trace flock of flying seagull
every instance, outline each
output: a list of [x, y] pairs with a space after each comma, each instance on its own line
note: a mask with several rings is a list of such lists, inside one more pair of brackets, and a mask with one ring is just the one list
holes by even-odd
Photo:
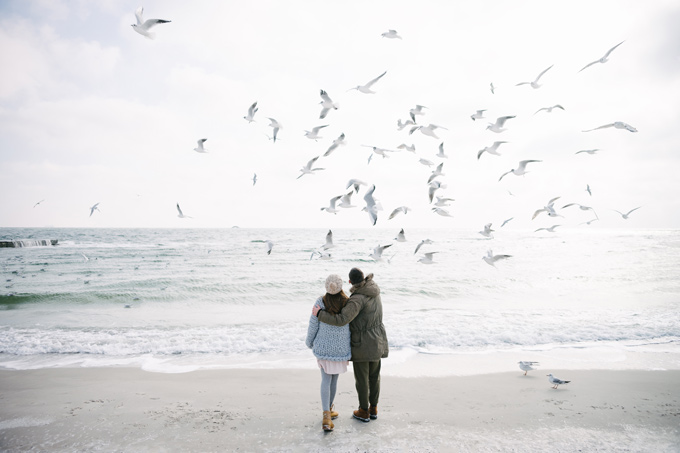
[[[382, 205], [374, 195], [376, 186], [357, 179], [350, 179], [343, 193], [330, 198], [329, 205], [319, 209], [335, 215], [343, 209], [356, 207], [352, 202], [352, 198], [365, 186], [363, 211], [367, 213], [371, 225], [376, 225]], [[439, 191], [446, 188], [446, 184], [437, 178], [444, 176], [442, 160], [432, 172], [427, 181], [428, 195], [432, 212], [445, 217], [452, 217], [447, 208], [454, 199], [439, 195]], [[437, 130], [447, 128], [434, 124], [418, 124], [419, 117], [424, 116], [427, 106], [417, 105], [410, 109], [407, 120], [397, 119], [397, 130], [408, 128], [409, 135], [418, 132], [439, 141]], [[300, 170], [299, 178], [325, 169], [316, 165], [320, 157], [327, 157], [347, 142], [343, 133], [333, 141], [324, 154], [310, 159]], [[158, 25], [171, 22], [163, 19], [143, 19], [143, 8], [139, 7], [135, 12], [137, 23], [132, 25], [134, 31], [150, 39], [155, 38], [151, 30]], [[319, 91], [321, 110], [318, 119], [325, 119], [331, 111], [336, 110], [340, 107], [324, 89]], [[370, 145], [361, 145], [373, 149], [368, 159], [369, 164], [375, 155], [385, 158], [391, 153], [403, 150], [415, 153], [415, 145], [400, 144], [395, 151]], [[499, 182], [509, 175], [521, 176], [527, 173], [527, 166], [542, 162], [534, 158], [519, 161], [516, 167], [500, 175]], [[388, 72], [384, 72], [363, 84], [357, 85], [347, 91], [355, 90], [363, 94], [376, 94], [375, 87]], [[516, 116], [506, 115], [497, 118], [493, 123], [489, 123], [486, 129], [498, 135], [507, 130], [506, 123]], [[532, 219], [543, 213], [550, 217], [562, 217], [554, 206], [559, 197], [554, 197], [543, 207], [535, 211]], [[332, 232], [328, 231], [325, 243], [319, 251], [313, 252], [311, 258], [330, 259], [329, 249], [333, 247]], [[477, 152], [477, 160], [485, 154], [500, 156], [499, 147], [508, 142], [499, 140]], [[274, 118], [268, 117], [271, 135], [266, 135], [274, 144], [277, 140], [283, 124]], [[583, 131], [588, 132], [606, 128], [615, 128], [637, 133], [634, 127], [621, 121], [611, 123]], [[526, 85], [538, 90], [542, 85], [539, 80], [553, 67], [553, 64], [539, 73], [534, 80], [519, 82], [516, 86]], [[511, 257], [505, 254], [495, 254], [489, 250], [482, 258], [488, 264], [494, 267], [496, 262]], [[608, 50], [602, 57], [587, 64], [578, 73], [598, 63], [607, 63], [612, 52], [621, 45], [623, 41]], [[252, 124], [258, 111], [258, 103], [254, 102], [249, 107], [243, 119]], [[305, 131], [305, 137], [312, 140], [322, 138], [319, 134], [326, 124]], [[588, 224], [599, 219], [593, 208], [575, 203], [566, 203], [561, 209], [577, 205], [580, 210], [592, 212], [595, 216]], [[382, 260], [382, 252], [392, 244], [376, 247], [370, 256], [377, 261]], [[492, 224], [488, 222], [479, 233], [486, 238], [493, 238]], [[391, 211], [389, 220], [402, 213], [406, 215], [411, 208], [400, 206]], [[396, 30], [389, 30], [380, 36], [387, 39], [403, 39]], [[433, 264], [433, 255], [438, 252], [428, 252], [418, 261], [424, 264]], [[205, 143], [207, 138], [197, 140], [196, 153], [206, 153]], [[538, 109], [535, 114], [544, 111], [549, 113], [556, 109], [565, 110], [560, 104]], [[474, 121], [486, 118], [483, 110], [478, 110], [469, 117]], [[447, 159], [443, 142], [439, 145], [437, 157]], [[534, 231], [554, 232], [560, 225], [556, 224], [547, 228], [539, 228]], [[419, 163], [432, 168], [435, 164], [431, 160], [420, 158]], [[274, 244], [271, 240], [265, 240], [268, 255], [272, 252]], [[178, 202], [176, 206], [179, 218], [192, 218], [184, 214]], [[402, 242], [406, 241], [403, 228], [394, 240]], [[625, 220], [640, 206], [625, 213], [617, 211]], [[424, 245], [433, 242], [426, 239], [417, 245], [414, 255]], [[576, 154], [582, 153], [595, 154], [599, 149], [580, 150]], [[90, 216], [100, 208], [97, 203], [90, 207]], [[253, 174], [252, 185], [257, 184], [257, 174]], [[496, 87], [491, 82], [490, 91], [494, 95]], [[503, 221], [502, 227], [514, 218]], [[585, 189], [591, 194], [590, 185]]]

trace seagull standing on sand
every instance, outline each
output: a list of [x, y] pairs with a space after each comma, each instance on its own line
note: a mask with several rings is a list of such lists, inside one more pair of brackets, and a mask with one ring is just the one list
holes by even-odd
[[376, 92], [371, 90], [372, 86], [377, 82], [385, 75], [387, 71], [385, 71], [385, 72], [363, 85], [359, 85], [354, 88], [351, 88], [351, 89], [347, 91], [356, 90], [357, 90], [365, 94], [376, 94], [374, 93]]
[[535, 370], [534, 366], [540, 365], [539, 362], [529, 361], [519, 361], [518, 363], [521, 370], [525, 371], [524, 375], [526, 376], [528, 371]]
[[193, 218], [191, 217], [183, 214], [183, 213], [179, 205], [179, 203], [177, 203], [176, 206], [178, 213], [178, 217], [181, 218]]
[[562, 380], [555, 377], [551, 374], [548, 374], [548, 379], [551, 384], [553, 384], [553, 389], [557, 389], [558, 385], [563, 384], [567, 384], [571, 382], [572, 381]]
[[614, 211], [620, 214], [624, 220], [628, 220], [630, 214], [636, 210], [641, 208], [641, 206], [632, 209], [626, 213], [623, 213], [619, 211], [615, 210]]
[[324, 168], [312, 168], [312, 167], [319, 157], [320, 156], [317, 156], [308, 161], [306, 165], [300, 169], [301, 173], [297, 178], [298, 179], [305, 175], [306, 174], [313, 174], [313, 172], [317, 171], [324, 170]]
[[524, 160], [520, 161], [517, 168], [516, 169], [512, 169], [509, 171], [500, 176], [499, 181], [498, 179], [499, 183], [503, 178], [506, 175], [511, 173], [517, 176], [521, 176], [526, 174], [527, 173], [526, 168], [527, 164], [535, 162], [543, 162], [540, 160]]
[[254, 122], [254, 116], [258, 110], [257, 104], [256, 100], [249, 108], [245, 117], [244, 115], [244, 119], [250, 123]]
[[508, 143], [505, 141], [496, 141], [490, 146], [488, 146], [477, 152], [477, 159], [479, 160], [481, 156], [484, 152], [498, 156], [500, 156], [501, 155], [497, 152], [498, 148], [501, 144]]
[[495, 267], [495, 263], [500, 260], [509, 258], [512, 256], [510, 255], [505, 255], [507, 254], [499, 255], [494, 255], [491, 249], [487, 250], [487, 255], [483, 256], [482, 259], [488, 264], [494, 267]]
[[338, 138], [333, 141], [331, 145], [324, 154], [323, 157], [327, 157], [328, 156], [336, 149], [340, 146], [342, 145], [346, 145], [345, 136], [343, 132]]
[[515, 118], [515, 116], [501, 116], [503, 117], [498, 117], [495, 122], [496, 123], [489, 123], [486, 129], [491, 130], [491, 131], [496, 133], [500, 133], [506, 130], [506, 129], [502, 127], [504, 126], [505, 122], [509, 119]]
[[607, 62], [609, 56], [613, 50], [614, 50], [624, 42], [624, 40], [607, 51], [604, 56], [599, 59], [592, 62], [583, 67], [579, 72], [580, 72], [589, 67], [597, 63], [601, 63], [603, 64]]
[[90, 207], [90, 218], [95, 210], [101, 212], [98, 207], [99, 203], [99, 202]]
[[536, 78], [534, 81], [528, 82], [522, 82], [517, 84], [516, 86], [524, 85], [527, 84], [531, 86], [532, 88], [537, 89], [541, 87], [542, 85], [538, 83], [539, 79], [550, 69], [554, 66], [552, 64], [551, 66], [542, 71]]
[[398, 34], [396, 30], [391, 29], [386, 32], [385, 32], [380, 35], [384, 38], [393, 39], [401, 39], [403, 38], [399, 35]]
[[324, 119], [328, 113], [332, 109], [337, 110], [340, 105], [332, 101], [332, 100], [325, 90], [321, 89], [320, 94], [322, 100], [320, 104], [322, 105], [322, 108], [319, 119]]
[[132, 24], [133, 29], [140, 34], [150, 39], [154, 39], [155, 34], [151, 33], [150, 29], [159, 24], [168, 23], [171, 21], [167, 20], [155, 19], [151, 19], [143, 20], [143, 7], [138, 7], [135, 13], [137, 24]]
[[274, 143], [276, 142], [278, 133], [282, 127], [282, 126], [276, 119], [272, 118], [267, 118], [271, 121], [270, 122], [269, 126], [273, 128], [273, 134], [272, 139]]
[[617, 129], [624, 129], [634, 133], [639, 131], [634, 127], [624, 122], [618, 121], [615, 122], [607, 124], [588, 130], [584, 130], [581, 132], [588, 132], [601, 129], [613, 127]]

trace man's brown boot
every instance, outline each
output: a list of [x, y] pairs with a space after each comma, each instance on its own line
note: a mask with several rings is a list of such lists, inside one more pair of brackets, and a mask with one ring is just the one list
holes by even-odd
[[353, 417], [361, 421], [365, 422], [369, 422], [370, 420], [370, 416], [368, 412], [364, 409], [360, 407], [359, 409], [354, 411], [353, 413]]
[[372, 419], [374, 420], [378, 418], [378, 413], [377, 406], [369, 406], [369, 413], [370, 419]]

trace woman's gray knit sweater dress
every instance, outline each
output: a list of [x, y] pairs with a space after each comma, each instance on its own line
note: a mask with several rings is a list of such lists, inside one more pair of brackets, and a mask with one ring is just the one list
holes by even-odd
[[[307, 347], [311, 349], [316, 358], [321, 360], [340, 361], [346, 361], [351, 358], [350, 335], [349, 325], [339, 326], [333, 326], [319, 321], [317, 317], [313, 315], [310, 317], [306, 342]], [[319, 297], [316, 302], [322, 309], [325, 308], [322, 297]]]

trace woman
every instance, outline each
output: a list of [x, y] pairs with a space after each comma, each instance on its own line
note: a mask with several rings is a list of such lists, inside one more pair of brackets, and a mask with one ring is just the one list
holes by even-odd
[[[306, 345], [314, 352], [321, 372], [321, 395], [323, 414], [322, 428], [326, 431], [332, 431], [334, 426], [331, 420], [337, 418], [338, 413], [332, 410], [337, 386], [338, 375], [347, 371], [348, 362], [351, 356], [349, 325], [339, 326], [333, 326], [320, 322], [316, 316], [310, 316]], [[333, 314], [339, 313], [346, 304], [348, 297], [342, 290], [342, 280], [338, 275], [332, 274], [327, 277], [325, 284], [326, 294], [316, 300], [315, 305]]]

